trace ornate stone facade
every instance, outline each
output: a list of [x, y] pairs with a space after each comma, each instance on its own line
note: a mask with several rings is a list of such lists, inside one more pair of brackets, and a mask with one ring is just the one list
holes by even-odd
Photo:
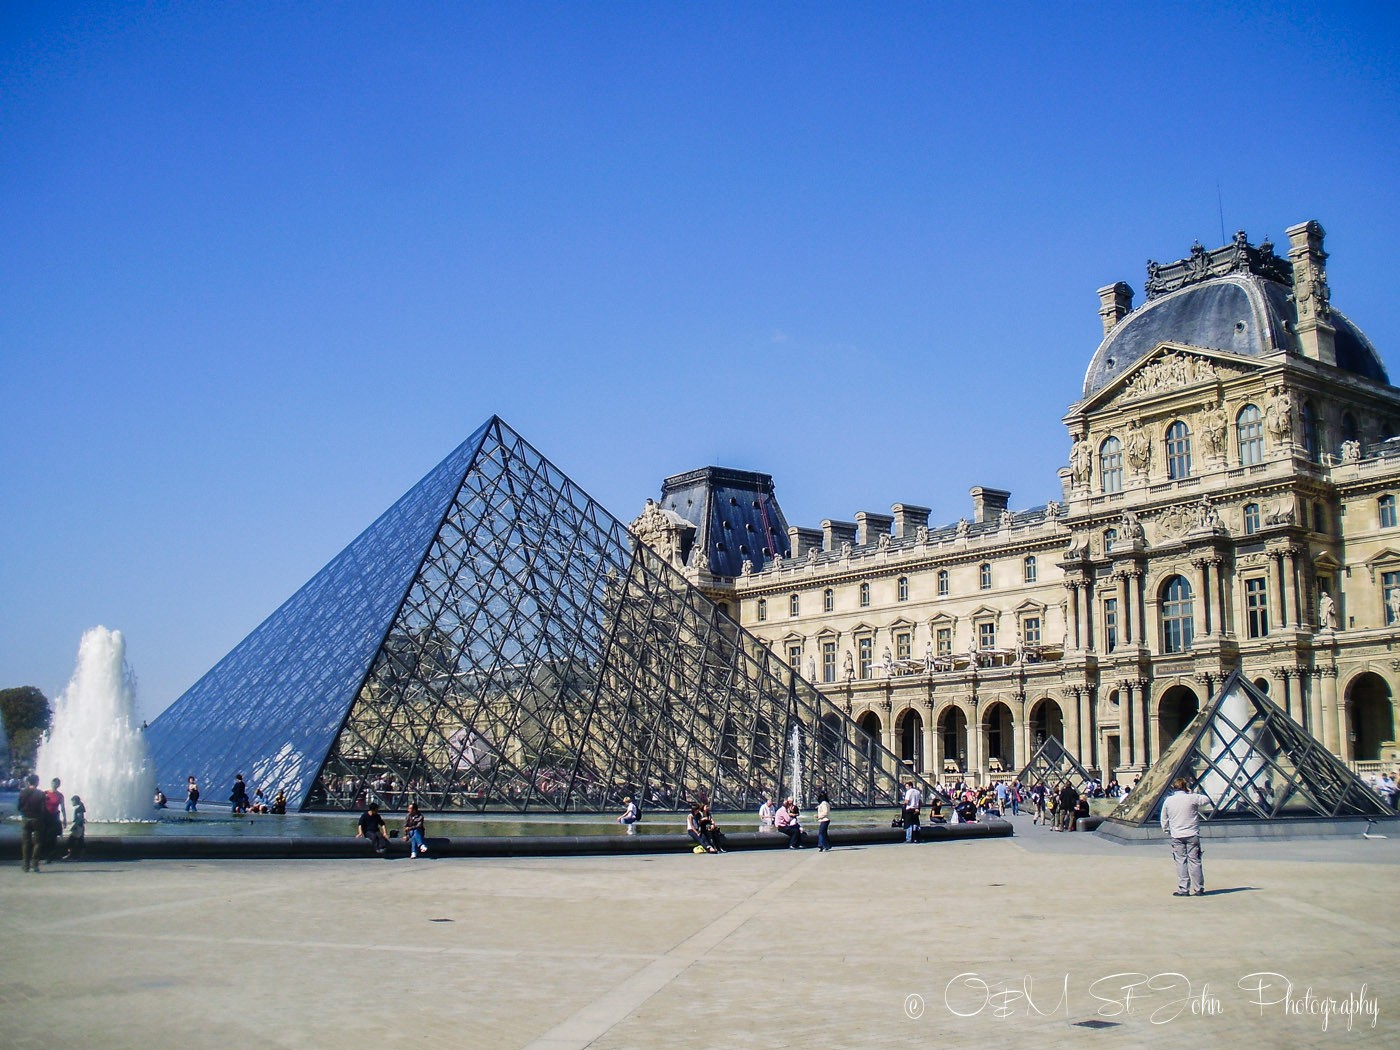
[[[987, 779], [1021, 768], [1047, 736], [1057, 736], [1087, 769], [1123, 780], [1151, 765], [1230, 670], [1240, 667], [1296, 720], [1346, 762], [1394, 762], [1400, 635], [1400, 397], [1366, 337], [1330, 306], [1320, 225], [1291, 227], [1288, 262], [1238, 233], [1232, 244], [1149, 269], [1148, 302], [1135, 312], [1123, 283], [1101, 290], [1105, 336], [1086, 377], [1084, 396], [1063, 418], [1072, 440], [1058, 500], [1019, 513], [1008, 508], [1004, 491], [974, 487], [972, 516], [936, 528], [895, 508], [896, 518], [865, 512], [857, 543], [828, 521], [826, 547], [806, 546], [804, 558], [771, 558], [738, 575], [706, 578], [705, 589], [894, 752], [930, 775]], [[792, 528], [793, 550], [816, 531]]]

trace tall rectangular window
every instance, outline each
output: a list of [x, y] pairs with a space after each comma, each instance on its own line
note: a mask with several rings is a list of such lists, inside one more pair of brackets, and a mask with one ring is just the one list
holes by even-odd
[[1109, 598], [1104, 600], [1103, 607], [1103, 617], [1106, 652], [1112, 652], [1116, 650], [1118, 643], [1118, 598]]
[[802, 653], [802, 648], [801, 644], [791, 644], [788, 648], [788, 663], [791, 668], [800, 672], [800, 668]]
[[949, 592], [949, 575], [947, 569], [940, 569], [937, 574], [936, 581], [937, 596], [947, 596]]
[[1022, 622], [1022, 637], [1025, 644], [1031, 646], [1038, 646], [1041, 641], [1041, 621], [1039, 617], [1025, 617]]
[[1191, 442], [1189, 429], [1185, 423], [1178, 420], [1170, 425], [1166, 434], [1166, 454], [1168, 478], [1172, 480], [1180, 480], [1191, 476]]
[[800, 615], [800, 597], [797, 593], [790, 595], [790, 616], [795, 617]]
[[935, 642], [936, 654], [941, 657], [950, 655], [952, 651], [952, 632], [951, 628], [945, 627], [941, 627], [936, 630]]
[[1260, 504], [1256, 503], [1247, 503], [1243, 509], [1244, 530], [1246, 535], [1252, 535], [1258, 532], [1261, 526]]
[[1267, 580], [1262, 577], [1246, 579], [1245, 584], [1248, 637], [1253, 638], [1261, 638], [1269, 635]]
[[900, 660], [907, 660], [911, 658], [912, 642], [911, 633], [907, 631], [902, 631], [895, 634], [895, 657]]
[[1100, 475], [1103, 492], [1107, 494], [1121, 492], [1123, 482], [1123, 458], [1121, 441], [1114, 435], [1104, 441], [1100, 448]]
[[822, 641], [822, 665], [823, 683], [833, 683], [837, 681], [836, 675], [837, 671], [837, 647], [835, 641]]
[[858, 660], [859, 676], [862, 680], [871, 678], [873, 660], [873, 639], [867, 636], [858, 639]]
[[1397, 523], [1396, 497], [1388, 494], [1381, 496], [1378, 500], [1378, 511], [1379, 527], [1384, 528], [1394, 528]]
[[1259, 465], [1263, 460], [1264, 432], [1263, 416], [1259, 409], [1253, 404], [1245, 406], [1237, 416], [1237, 448], [1241, 466]]
[[1382, 573], [1382, 594], [1384, 606], [1384, 621], [1387, 626], [1393, 625], [1400, 621], [1400, 575], [1400, 571]]
[[995, 622], [981, 622], [978, 626], [979, 649], [984, 650], [988, 650], [996, 648], [996, 627]]

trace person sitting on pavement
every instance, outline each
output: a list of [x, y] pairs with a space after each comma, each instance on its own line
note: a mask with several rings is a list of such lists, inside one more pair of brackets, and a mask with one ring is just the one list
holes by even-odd
[[697, 849], [706, 852], [713, 853], [718, 852], [711, 839], [709, 833], [704, 826], [703, 811], [700, 805], [697, 803], [692, 806], [687, 818], [687, 833]]

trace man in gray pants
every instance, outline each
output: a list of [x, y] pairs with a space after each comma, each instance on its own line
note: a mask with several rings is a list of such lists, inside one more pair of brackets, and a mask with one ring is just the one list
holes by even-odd
[[1211, 805], [1211, 800], [1205, 795], [1189, 792], [1186, 779], [1178, 777], [1172, 783], [1173, 793], [1164, 800], [1161, 813], [1161, 827], [1171, 836], [1173, 857], [1177, 866], [1178, 887], [1173, 896], [1204, 896], [1202, 852], [1198, 830], [1200, 805]]

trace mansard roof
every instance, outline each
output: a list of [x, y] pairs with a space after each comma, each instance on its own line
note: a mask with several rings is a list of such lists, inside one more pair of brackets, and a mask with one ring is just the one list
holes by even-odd
[[[1295, 333], [1297, 314], [1288, 262], [1273, 255], [1268, 242], [1255, 249], [1240, 233], [1232, 245], [1210, 251], [1195, 246], [1189, 258], [1165, 265], [1148, 263], [1147, 303], [1127, 316], [1108, 333], [1091, 360], [1085, 376], [1083, 395], [1086, 399], [1111, 384], [1163, 342], [1220, 350], [1249, 358], [1299, 351]], [[1377, 351], [1362, 331], [1334, 306], [1328, 320], [1336, 328], [1335, 345], [1338, 368], [1377, 382], [1390, 383]]]

